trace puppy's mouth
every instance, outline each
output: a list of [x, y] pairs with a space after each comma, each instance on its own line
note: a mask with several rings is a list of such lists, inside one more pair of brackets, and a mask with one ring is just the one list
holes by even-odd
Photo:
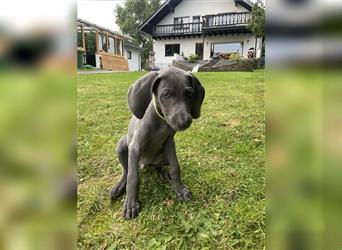
[[174, 124], [170, 123], [172, 124], [169, 123], [169, 124], [174, 130], [179, 131], [183, 131], [187, 129], [191, 126], [192, 122], [193, 121], [188, 121], [190, 122], [179, 124]]

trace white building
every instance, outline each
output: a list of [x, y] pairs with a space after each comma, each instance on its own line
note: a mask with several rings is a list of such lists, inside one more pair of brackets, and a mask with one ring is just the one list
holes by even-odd
[[142, 49], [138, 46], [126, 40], [124, 42], [124, 57], [127, 59], [128, 63], [128, 70], [131, 71], [137, 71], [141, 70], [141, 53]]
[[209, 1], [197, 0], [166, 0], [156, 12], [144, 23], [140, 26], [139, 30], [153, 37], [154, 41], [153, 46], [153, 50], [155, 53], [155, 65], [160, 68], [164, 68], [171, 65], [175, 53], [188, 57], [193, 54], [197, 54], [202, 60], [210, 60], [215, 53], [239, 53], [242, 58], [247, 58], [249, 48], [256, 50], [256, 57], [259, 57], [261, 52], [261, 39], [257, 39], [247, 28], [248, 23], [253, 4], [248, 0], [213, 0]]

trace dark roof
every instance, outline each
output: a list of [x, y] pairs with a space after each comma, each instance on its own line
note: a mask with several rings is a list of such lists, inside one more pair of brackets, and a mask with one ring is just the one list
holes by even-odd
[[[174, 11], [175, 7], [183, 0], [166, 0], [146, 21], [139, 27], [139, 31], [141, 31], [145, 33], [151, 34], [154, 26], [155, 26], [168, 14], [172, 11]], [[236, 4], [238, 4], [250, 11], [252, 10], [253, 4], [250, 0], [234, 0]]]
[[134, 43], [135, 42], [132, 42], [127, 39], [125, 39], [124, 42], [124, 47], [128, 47], [133, 48], [140, 50], [142, 50], [142, 49], [139, 45]]
[[139, 30], [146, 33], [152, 33], [153, 26], [157, 25], [164, 17], [172, 11], [174, 11], [174, 8], [183, 0], [167, 0], [147, 19], [139, 28]]
[[127, 38], [127, 36], [125, 36], [116, 31], [111, 30], [107, 28], [101, 26], [85, 20], [83, 19], [77, 18], [77, 22], [90, 26], [97, 28], [101, 30], [106, 31], [113, 34], [113, 35], [120, 36], [122, 38]]
[[249, 0], [235, 0], [235, 2], [248, 10], [251, 11], [254, 4]]

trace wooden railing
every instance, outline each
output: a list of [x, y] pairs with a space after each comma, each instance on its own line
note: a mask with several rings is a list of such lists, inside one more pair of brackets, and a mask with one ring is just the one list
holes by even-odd
[[250, 12], [243, 12], [239, 13], [226, 13], [215, 15], [208, 15], [203, 17], [204, 20], [203, 25], [204, 27], [209, 28], [225, 26], [246, 25], [248, 24], [250, 17]]
[[226, 13], [215, 15], [209, 15], [203, 16], [203, 22], [199, 22], [178, 24], [158, 25], [154, 27], [153, 31], [153, 35], [159, 36], [168, 35], [176, 35], [191, 34], [202, 33], [202, 29], [208, 29], [213, 28], [226, 27], [240, 25], [247, 25], [249, 21], [250, 17], [250, 12], [245, 12], [237, 13]]
[[190, 23], [176, 24], [162, 25], [158, 25], [154, 28], [153, 33], [155, 35], [174, 35], [187, 34], [202, 33], [202, 22], [198, 22], [194, 23]]

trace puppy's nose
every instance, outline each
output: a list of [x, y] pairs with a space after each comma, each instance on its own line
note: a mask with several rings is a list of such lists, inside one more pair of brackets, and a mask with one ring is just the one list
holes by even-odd
[[189, 127], [190, 127], [190, 126], [192, 122], [192, 117], [189, 115], [183, 115], [182, 118], [179, 123], [178, 126], [181, 130], [183, 130]]

